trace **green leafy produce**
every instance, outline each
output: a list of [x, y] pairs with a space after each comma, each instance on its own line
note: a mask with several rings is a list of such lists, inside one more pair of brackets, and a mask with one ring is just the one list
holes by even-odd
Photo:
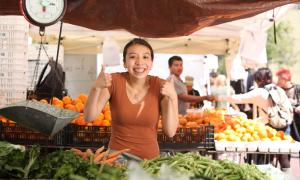
[[76, 155], [71, 151], [65, 151], [59, 150], [61, 151], [56, 151], [52, 153], [48, 154], [44, 160], [44, 162], [41, 166], [39, 171], [35, 178], [43, 178], [50, 179], [48, 178], [61, 179], [105, 179], [120, 179], [124, 178], [124, 170], [106, 165], [103, 168], [101, 172], [99, 171], [100, 167], [99, 165], [89, 161], [87, 161], [80, 157]]
[[23, 146], [13, 145], [9, 143], [5, 142], [0, 142], [0, 177], [3, 178], [29, 178], [29, 175], [38, 168], [37, 158], [38, 158], [40, 153], [40, 149], [38, 146], [34, 146], [27, 151], [25, 151]]
[[66, 179], [83, 180], [90, 179], [113, 180], [119, 180], [125, 179], [125, 169], [113, 167], [108, 165], [102, 165], [96, 164], [92, 161], [87, 161], [80, 157], [76, 155], [71, 151], [65, 151], [61, 150], [55, 151], [43, 157], [40, 156], [40, 150], [39, 146], [34, 146], [29, 149], [25, 151], [23, 147], [4, 142], [0, 142], [0, 179], [6, 179], [10, 178], [17, 179]]
[[145, 170], [151, 174], [156, 175], [158, 174], [160, 169], [163, 164], [165, 164], [177, 171], [188, 175], [192, 178], [203, 177], [214, 179], [227, 180], [241, 179], [246, 180], [264, 180], [271, 179], [267, 175], [258, 170], [257, 166], [245, 164], [239, 165], [241, 164], [236, 164], [227, 160], [219, 161], [213, 160], [207, 157], [204, 157], [194, 153], [189, 153], [183, 154], [179, 153], [174, 156], [164, 157], [160, 157], [153, 160], [144, 161], [141, 165]]
[[7, 156], [11, 151], [16, 150], [25, 151], [25, 147], [20, 145], [16, 145], [8, 143], [9, 142], [0, 141], [0, 157]]

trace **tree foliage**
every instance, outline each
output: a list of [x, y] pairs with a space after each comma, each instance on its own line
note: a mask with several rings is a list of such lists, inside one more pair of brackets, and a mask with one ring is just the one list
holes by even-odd
[[295, 52], [294, 47], [294, 45], [295, 39], [291, 36], [293, 29], [289, 22], [287, 21], [283, 21], [276, 26], [276, 34], [277, 44], [275, 44], [274, 37], [274, 30], [273, 26], [268, 30], [267, 51], [268, 62], [271, 64], [276, 65], [279, 67], [286, 66], [293, 66], [296, 62], [298, 58], [299, 54], [299, 52]]
[[218, 56], [218, 60], [219, 58], [218, 63], [218, 67], [219, 65], [217, 72], [220, 74], [226, 74], [226, 67], [225, 60], [225, 56], [224, 55], [222, 56]]

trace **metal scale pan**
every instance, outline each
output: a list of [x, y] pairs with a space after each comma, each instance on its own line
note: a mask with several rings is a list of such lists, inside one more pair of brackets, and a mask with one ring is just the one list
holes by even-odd
[[80, 115], [78, 114], [80, 113], [56, 107], [49, 104], [46, 104], [36, 101], [25, 100], [27, 101], [17, 102], [19, 103], [12, 104], [0, 109], [0, 115], [14, 121], [22, 126], [48, 135], [53, 136], [62, 129], [68, 124], [75, 118]]

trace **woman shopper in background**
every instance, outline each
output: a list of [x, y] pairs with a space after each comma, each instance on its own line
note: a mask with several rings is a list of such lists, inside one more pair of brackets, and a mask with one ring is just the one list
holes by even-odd
[[164, 133], [171, 137], [175, 135], [178, 125], [178, 114], [177, 95], [175, 91], [172, 78], [166, 81], [157, 77], [148, 75], [152, 67], [154, 58], [153, 49], [147, 41], [139, 38], [135, 38], [126, 44], [123, 51], [123, 58], [124, 66], [128, 72], [120, 73], [106, 74], [104, 66], [90, 91], [84, 111], [85, 118], [89, 121], [93, 120], [103, 108], [109, 100], [112, 117], [112, 129], [109, 147], [114, 150], [126, 149], [130, 149], [130, 153], [143, 159], [152, 159], [159, 155], [159, 149], [157, 139], [157, 127], [160, 115], [162, 116], [162, 122]]
[[[259, 119], [263, 120], [265, 124], [267, 124], [275, 129], [284, 131], [288, 136], [290, 133], [290, 127], [291, 121], [287, 122], [286, 126], [282, 128], [277, 128], [273, 126], [268, 113], [269, 108], [272, 108], [273, 105], [271, 100], [269, 99], [270, 95], [269, 91], [266, 89], [273, 87], [277, 90], [280, 95], [283, 98], [288, 110], [288, 115], [290, 120], [292, 120], [292, 107], [284, 91], [284, 90], [272, 83], [272, 73], [270, 69], [266, 68], [259, 68], [254, 75], [254, 80], [258, 87], [247, 93], [229, 96], [218, 96], [216, 101], [222, 101], [239, 104], [245, 104], [247, 103], [255, 105], [259, 108]], [[290, 163], [289, 156], [285, 154], [277, 155], [282, 169], [284, 171], [290, 171]]]
[[300, 85], [296, 84], [295, 84], [291, 81], [292, 77], [292, 76], [289, 70], [284, 68], [279, 69], [276, 74], [278, 78], [277, 85], [283, 89], [288, 97], [291, 103], [293, 108], [294, 116], [293, 115], [294, 120], [292, 124], [291, 125], [291, 135], [295, 140], [300, 141], [299, 133], [300, 129]]

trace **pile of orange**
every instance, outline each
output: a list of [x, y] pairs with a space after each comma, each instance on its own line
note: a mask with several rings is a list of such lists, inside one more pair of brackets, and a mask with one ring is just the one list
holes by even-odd
[[[87, 95], [83, 93], [80, 93], [80, 94], [77, 98], [73, 99], [71, 97], [67, 96], [63, 97], [61, 100], [57, 98], [56, 97], [52, 98], [52, 105], [56, 106], [57, 107], [79, 112], [80, 114], [81, 115], [71, 122], [77, 125], [81, 125], [86, 126], [84, 125], [91, 126], [110, 126], [111, 124], [111, 114], [109, 104], [105, 105], [105, 106], [100, 114], [93, 121], [89, 122], [87, 122], [84, 118], [83, 111], [84, 113], [84, 107], [87, 99]], [[48, 103], [47, 100], [42, 100], [39, 102]]]
[[[226, 110], [222, 109], [207, 109], [209, 110], [199, 111], [191, 111], [186, 113], [188, 114], [184, 115], [179, 115], [179, 128], [198, 128], [202, 126], [211, 124], [212, 125], [216, 125], [220, 124], [225, 121], [226, 115]], [[161, 121], [160, 119], [158, 126], [160, 129], [162, 126]]]

